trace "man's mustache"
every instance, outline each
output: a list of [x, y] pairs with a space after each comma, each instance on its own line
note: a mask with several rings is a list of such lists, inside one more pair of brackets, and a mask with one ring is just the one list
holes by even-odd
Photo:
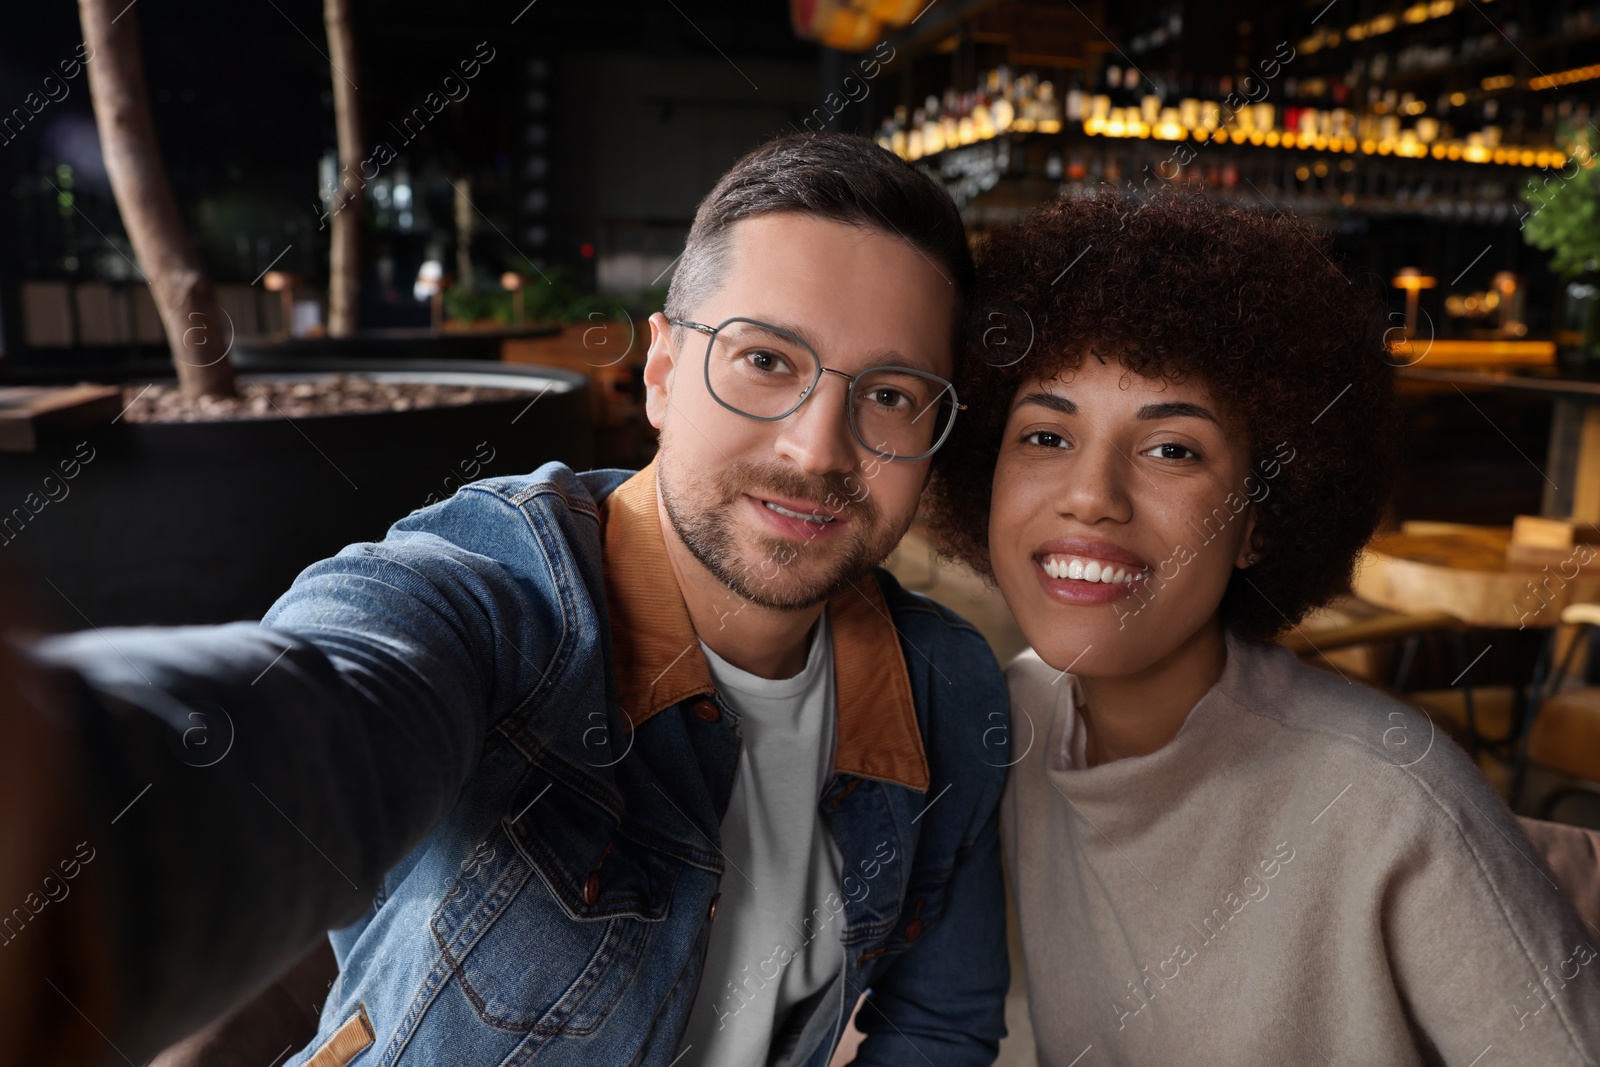
[[762, 496], [764, 491], [768, 494], [813, 502], [829, 510], [869, 523], [878, 519], [878, 507], [872, 499], [867, 479], [858, 472], [842, 473], [834, 472], [809, 478], [785, 466], [761, 464], [741, 464], [723, 471], [719, 479], [724, 504], [730, 504], [741, 495]]

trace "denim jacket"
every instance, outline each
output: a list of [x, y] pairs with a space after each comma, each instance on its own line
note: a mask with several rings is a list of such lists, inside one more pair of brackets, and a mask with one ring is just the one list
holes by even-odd
[[[92, 801], [117, 884], [122, 1048], [158, 1045], [249, 996], [328, 928], [340, 968], [313, 1042], [287, 1065], [674, 1064], [696, 993], [725, 870], [718, 839], [740, 752], [738, 714], [718, 697], [666, 557], [652, 470], [577, 473], [553, 463], [528, 475], [482, 480], [396, 523], [382, 542], [355, 544], [305, 570], [258, 624], [104, 630], [47, 638], [30, 651], [81, 676]], [[842, 857], [840, 889], [810, 934], [841, 937], [846, 962], [830, 986], [794, 1011], [773, 1047], [808, 1067], [825, 1067], [860, 993], [861, 1064], [989, 1064], [998, 1051], [1008, 979], [996, 814], [1008, 753], [1004, 681], [984, 640], [967, 623], [878, 570], [831, 601], [838, 716], [835, 764], [819, 807]]]

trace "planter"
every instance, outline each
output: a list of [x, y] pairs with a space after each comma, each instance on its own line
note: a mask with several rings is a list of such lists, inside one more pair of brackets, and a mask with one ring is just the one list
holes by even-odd
[[327, 372], [357, 372], [379, 377], [517, 389], [516, 399], [414, 410], [218, 422], [132, 424], [125, 420], [45, 440], [35, 453], [0, 455], [0, 548], [40, 577], [41, 594], [55, 602], [62, 627], [218, 622], [260, 617], [304, 567], [356, 541], [380, 540], [391, 523], [476, 478], [527, 471], [553, 459], [584, 469], [592, 460], [592, 442], [584, 377], [564, 370], [493, 363], [401, 361], [317, 361], [314, 372], [299, 360], [240, 359], [241, 377], [312, 378]]
[[499, 361], [505, 341], [533, 339], [560, 334], [561, 326], [553, 324], [534, 324], [520, 327], [486, 327], [439, 330], [402, 328], [364, 331], [348, 338], [322, 337], [241, 342], [234, 351], [247, 362], [262, 359], [314, 359], [319, 367], [328, 359], [367, 361], [424, 358], [435, 361], [448, 360]]

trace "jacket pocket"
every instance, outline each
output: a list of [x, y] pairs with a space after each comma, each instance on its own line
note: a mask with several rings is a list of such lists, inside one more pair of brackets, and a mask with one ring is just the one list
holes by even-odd
[[615, 1007], [637, 974], [652, 927], [666, 917], [681, 862], [625, 839], [613, 814], [534, 768], [514, 794], [495, 830], [470, 853], [432, 920], [432, 932], [463, 993], [484, 1022], [501, 1029], [576, 1036], [590, 1034]]

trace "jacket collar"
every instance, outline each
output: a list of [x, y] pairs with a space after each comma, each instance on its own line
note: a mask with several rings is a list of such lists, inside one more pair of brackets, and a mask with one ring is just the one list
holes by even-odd
[[[633, 729], [676, 702], [715, 691], [713, 681], [683, 598], [672, 575], [658, 511], [655, 463], [651, 463], [606, 497], [603, 507], [605, 580], [620, 706]], [[888, 606], [876, 578], [868, 576], [827, 602], [834, 654], [838, 731], [834, 770], [927, 791], [930, 777], [905, 662]]]

